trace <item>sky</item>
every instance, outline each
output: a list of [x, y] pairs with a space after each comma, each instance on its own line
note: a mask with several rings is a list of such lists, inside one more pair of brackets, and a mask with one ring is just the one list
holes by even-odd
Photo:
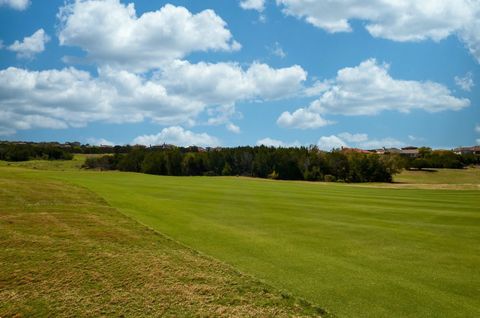
[[326, 150], [343, 146], [370, 149], [386, 147], [425, 146], [447, 148], [480, 144], [480, 0], [338, 0], [189, 0], [170, 1], [148, 0], [0, 0], [0, 140], [55, 141], [78, 141], [91, 144], [164, 144], [211, 146], [263, 145], [273, 146], [317, 145]]

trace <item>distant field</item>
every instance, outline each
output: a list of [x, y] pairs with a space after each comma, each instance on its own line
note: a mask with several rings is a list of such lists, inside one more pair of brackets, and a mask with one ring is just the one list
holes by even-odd
[[394, 181], [396, 182], [412, 184], [471, 184], [476, 185], [480, 184], [480, 166], [475, 168], [463, 169], [439, 169], [427, 171], [403, 171], [400, 175], [395, 176]]
[[[480, 317], [480, 192], [476, 190], [398, 189], [339, 184], [276, 181], [233, 177], [163, 177], [132, 173], [77, 171], [52, 172], [17, 169], [28, 177], [49, 177], [83, 186], [97, 193], [124, 214], [195, 249], [232, 265], [240, 270], [311, 301], [341, 317]], [[421, 186], [430, 174], [419, 177], [408, 172], [399, 176], [400, 180], [415, 178]], [[459, 180], [464, 184], [465, 177], [450, 176], [446, 179], [438, 178], [431, 183]], [[459, 171], [446, 171], [438, 173], [454, 174]]]
[[214, 315], [220, 317], [272, 317], [313, 316], [318, 315], [318, 310], [251, 278], [240, 274], [224, 264], [199, 254], [152, 231], [121, 214], [92, 192], [61, 182], [40, 178], [30, 179], [31, 175], [22, 176], [11, 169], [0, 167], [0, 317], [205, 317]]
[[18, 167], [31, 169], [63, 171], [68, 170], [79, 170], [85, 161], [86, 158], [90, 156], [99, 156], [97, 155], [88, 155], [76, 154], [72, 160], [54, 160], [50, 161], [44, 160], [34, 160], [22, 162], [10, 162], [0, 161], [0, 167]]

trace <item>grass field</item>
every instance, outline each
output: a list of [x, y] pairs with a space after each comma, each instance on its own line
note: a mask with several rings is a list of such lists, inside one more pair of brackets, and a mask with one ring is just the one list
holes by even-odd
[[411, 184], [441, 184], [474, 185], [480, 185], [480, 167], [475, 168], [463, 169], [435, 169], [424, 171], [404, 171], [395, 177], [395, 182]]
[[23, 177], [11, 169], [0, 168], [0, 317], [163, 317], [205, 317], [214, 315], [221, 317], [269, 317], [314, 316], [319, 314], [318, 309], [235, 271], [226, 265], [197, 253], [152, 231], [121, 214], [96, 195], [87, 190], [61, 182], [38, 178]]
[[[242, 178], [185, 177], [180, 178], [116, 172], [40, 171], [17, 169], [23, 176], [34, 179], [48, 177], [86, 187], [102, 197], [111, 205], [126, 215], [197, 250], [230, 264], [242, 271], [264, 280], [277, 288], [284, 289], [309, 300], [341, 317], [479, 317], [480, 310], [480, 192], [476, 190], [416, 189], [394, 189], [334, 184], [276, 181]], [[420, 179], [409, 174], [398, 176], [406, 183], [408, 178]]]
[[32, 169], [39, 170], [67, 171], [75, 171], [79, 170], [85, 161], [86, 157], [94, 157], [102, 155], [90, 154], [85, 155], [83, 154], [77, 154], [73, 156], [73, 160], [54, 160], [50, 161], [46, 160], [33, 160], [21, 162], [10, 162], [0, 161], [0, 167], [15, 167]]

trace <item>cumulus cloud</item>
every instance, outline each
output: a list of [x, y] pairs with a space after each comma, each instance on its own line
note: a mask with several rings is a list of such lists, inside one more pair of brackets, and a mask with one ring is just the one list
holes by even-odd
[[346, 132], [339, 134], [339, 137], [348, 142], [352, 142], [356, 143], [365, 142], [368, 140], [368, 135], [363, 133], [359, 134], [353, 134]]
[[7, 6], [12, 8], [16, 10], [24, 10], [29, 6], [30, 2], [29, 0], [0, 0], [0, 7], [3, 6]]
[[324, 92], [328, 90], [331, 84], [327, 81], [320, 81], [316, 80], [312, 85], [305, 88], [303, 94], [308, 97], [316, 97], [320, 95]]
[[12, 51], [16, 53], [18, 58], [25, 58], [29, 59], [33, 58], [37, 54], [43, 52], [45, 49], [45, 45], [50, 39], [43, 29], [39, 29], [33, 35], [24, 38], [21, 42], [17, 40], [12, 45], [8, 46], [8, 50]]
[[469, 72], [462, 77], [456, 76], [455, 76], [454, 80], [456, 85], [460, 88], [465, 91], [470, 92], [471, 90], [474, 86], [473, 74], [470, 72]]
[[303, 108], [300, 108], [292, 113], [288, 112], [283, 112], [277, 120], [277, 124], [282, 127], [287, 128], [309, 129], [313, 129], [322, 127], [333, 123], [325, 119], [319, 114]]
[[285, 112], [280, 116], [277, 122], [280, 126], [306, 129], [307, 128], [317, 128], [322, 126], [322, 120], [325, 121], [321, 115], [329, 114], [352, 115], [375, 115], [385, 111], [396, 111], [404, 113], [408, 113], [414, 110], [422, 110], [433, 113], [449, 110], [457, 111], [469, 106], [470, 102], [467, 98], [456, 98], [447, 87], [439, 83], [402, 80], [392, 78], [389, 73], [389, 65], [377, 63], [376, 59], [370, 59], [363, 62], [358, 66], [346, 68], [339, 70], [335, 79], [323, 82], [326, 86], [319, 90], [320, 96], [306, 108], [300, 108], [293, 113]]
[[464, 0], [447, 1], [427, 0], [422, 1], [412, 0], [393, 1], [375, 0], [314, 1], [308, 0], [275, 0], [282, 7], [285, 14], [304, 19], [309, 23], [330, 33], [341, 32], [351, 32], [352, 28], [350, 24], [350, 20], [359, 20], [366, 21], [365, 27], [372, 36], [398, 41], [421, 41], [429, 39], [439, 41], [453, 34], [458, 36], [465, 44], [472, 55], [480, 62], [480, 1]]
[[112, 142], [103, 138], [88, 138], [86, 142], [92, 145], [99, 146], [112, 146], [116, 145]]
[[480, 133], [480, 124], [477, 124], [475, 127], [475, 132]]
[[267, 137], [268, 138], [264, 138], [257, 141], [257, 145], [260, 146], [275, 147], [279, 148], [280, 147], [299, 147], [301, 146], [300, 142], [296, 141], [289, 143]]
[[358, 144], [358, 148], [359, 147], [363, 149], [370, 149], [391, 148], [398, 148], [406, 146], [406, 144], [405, 143], [394, 138], [384, 138], [380, 139], [374, 139], [365, 141]]
[[323, 93], [310, 107], [321, 112], [349, 115], [374, 115], [384, 111], [397, 111], [405, 113], [418, 109], [430, 112], [438, 112], [448, 110], [460, 110], [470, 105], [470, 100], [454, 97], [448, 88], [438, 83], [428, 81], [424, 82], [393, 79], [389, 74], [389, 65], [377, 63], [376, 59], [370, 59], [363, 62], [358, 67], [345, 68], [339, 71], [336, 78], [332, 82], [328, 90]]
[[61, 23], [59, 30], [59, 40], [61, 45], [76, 46], [82, 48], [87, 54], [87, 58], [99, 64], [120, 67], [131, 70], [142, 71], [159, 67], [167, 60], [182, 58], [190, 53], [198, 51], [234, 51], [240, 49], [240, 44], [234, 41], [225, 21], [212, 10], [207, 10], [193, 14], [183, 7], [179, 7], [168, 4], [157, 11], [153, 11], [137, 16], [133, 3], [123, 4], [118, 0], [77, 0], [64, 6], [58, 15]]
[[0, 125], [7, 133], [20, 129], [30, 129], [39, 125], [30, 116], [45, 116], [55, 121], [42, 121], [42, 126], [48, 123], [54, 128], [62, 128], [82, 126], [94, 121], [119, 123], [130, 122], [140, 122], [147, 119], [163, 125], [194, 124], [196, 116], [205, 111], [209, 117], [208, 125], [226, 125], [231, 132], [239, 132], [239, 128], [231, 123], [231, 118], [240, 116], [235, 110], [235, 102], [247, 100], [261, 100], [282, 98], [301, 90], [307, 74], [299, 67], [273, 69], [266, 65], [254, 63], [246, 70], [235, 64], [222, 63], [218, 64], [194, 63], [175, 61], [168, 67], [151, 76], [137, 74], [127, 71], [105, 66], [98, 69], [98, 77], [93, 77], [87, 72], [72, 68], [35, 72], [12, 67], [0, 71], [0, 108], [5, 114], [3, 118], [14, 118], [19, 123], [21, 117], [30, 124], [16, 124], [10, 120], [3, 120]]
[[176, 61], [165, 66], [156, 76], [172, 93], [180, 93], [185, 96], [191, 96], [210, 104], [231, 104], [238, 100], [251, 100], [256, 99], [265, 100], [285, 98], [298, 92], [302, 89], [302, 83], [306, 80], [307, 74], [301, 67], [296, 65], [288, 68], [274, 69], [265, 64], [254, 63], [245, 70], [236, 63], [219, 63], [213, 64], [204, 62], [193, 64], [187, 61]]
[[59, 120], [48, 116], [37, 114], [21, 114], [17, 112], [13, 111], [0, 109], [0, 135], [9, 135], [13, 134], [18, 130], [23, 130], [39, 128], [58, 129], [64, 129], [69, 127], [63, 120]]
[[232, 123], [228, 123], [226, 126], [227, 130], [234, 133], [239, 134], [241, 131], [240, 127], [239, 127], [236, 125]]
[[246, 10], [255, 10], [261, 12], [265, 9], [265, 0], [241, 0], [240, 3], [240, 7]]
[[116, 123], [139, 122], [147, 118], [160, 123], [180, 123], [188, 121], [202, 111], [206, 107], [202, 103], [179, 96], [170, 95], [162, 85], [128, 72], [105, 69], [100, 71], [100, 77], [94, 78], [87, 72], [77, 70], [73, 68], [37, 72], [11, 67], [0, 71], [0, 109], [2, 113], [0, 126], [11, 131], [36, 128], [56, 128], [79, 127], [94, 121], [100, 121]]
[[329, 151], [333, 149], [337, 149], [343, 147], [348, 147], [346, 143], [340, 138], [339, 137], [334, 135], [330, 135], [330, 136], [321, 136], [317, 144], [320, 149], [327, 151]]
[[159, 134], [153, 135], [145, 135], [136, 137], [133, 141], [133, 144], [137, 144], [149, 146], [150, 145], [171, 144], [179, 146], [193, 146], [212, 147], [220, 145], [220, 141], [215, 137], [209, 135], [205, 133], [195, 133], [191, 131], [185, 129], [179, 126], [171, 126], [173, 127], [164, 128]]
[[370, 139], [368, 135], [363, 133], [352, 134], [347, 132], [345, 132], [337, 135], [323, 136], [319, 139], [318, 143], [318, 147], [323, 150], [330, 150], [345, 147], [355, 147], [363, 149], [373, 149], [399, 147], [404, 147], [405, 143], [394, 138], [386, 137], [388, 138], [374, 139]]

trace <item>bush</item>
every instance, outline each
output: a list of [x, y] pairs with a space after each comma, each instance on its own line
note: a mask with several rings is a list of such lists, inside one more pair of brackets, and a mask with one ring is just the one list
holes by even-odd
[[0, 146], [0, 160], [11, 161], [25, 161], [37, 159], [42, 160], [69, 160], [73, 159], [73, 155], [64, 149], [57, 146], [50, 145], [28, 144], [24, 144], [2, 143]]
[[324, 176], [324, 181], [327, 182], [336, 182], [337, 180], [335, 176], [327, 174], [327, 175]]

